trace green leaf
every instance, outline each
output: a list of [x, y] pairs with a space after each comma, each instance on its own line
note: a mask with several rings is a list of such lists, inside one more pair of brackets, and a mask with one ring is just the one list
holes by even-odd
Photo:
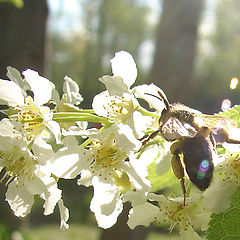
[[240, 238], [240, 188], [238, 188], [234, 196], [233, 197], [231, 207], [227, 210], [226, 211], [219, 214], [212, 214], [208, 230], [207, 229], [208, 234], [206, 239], [209, 240], [239, 240]]
[[16, 7], [18, 8], [22, 8], [24, 4], [23, 1], [24, 0], [0, 0], [0, 2], [8, 2], [12, 4]]
[[178, 181], [174, 174], [173, 173], [171, 168], [165, 173], [161, 175], [157, 175], [156, 170], [157, 170], [157, 166], [155, 162], [152, 162], [148, 167], [148, 178], [151, 183], [153, 192], [158, 190], [163, 189], [172, 185], [178, 183]]
[[236, 121], [238, 125], [239, 128], [240, 126], [240, 105], [236, 105], [238, 106], [234, 106], [234, 107], [229, 109], [229, 110], [225, 112], [221, 112], [217, 115], [221, 116], [224, 116], [232, 119]]

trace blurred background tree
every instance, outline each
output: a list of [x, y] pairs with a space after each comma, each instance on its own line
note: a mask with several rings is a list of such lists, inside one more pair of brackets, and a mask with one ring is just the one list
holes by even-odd
[[[154, 82], [165, 91], [171, 102], [180, 101], [201, 111], [210, 113], [219, 112], [223, 99], [229, 99], [234, 104], [239, 104], [239, 88], [233, 89], [228, 88], [232, 77], [239, 77], [240, 56], [239, 52], [240, 38], [239, 24], [240, 20], [240, 2], [236, 0], [153, 0], [149, 1], [139, 0], [120, 0], [116, 1], [104, 0], [23, 0], [24, 6], [19, 9], [8, 3], [17, 0], [0, 0], [0, 77], [5, 79], [6, 67], [10, 65], [17, 68], [21, 71], [27, 68], [32, 68], [56, 83], [57, 88], [60, 92], [64, 76], [67, 75], [77, 81], [80, 87], [80, 92], [85, 100], [82, 107], [90, 109], [93, 96], [104, 89], [103, 84], [96, 80], [104, 74], [112, 74], [109, 61], [117, 50], [128, 50], [136, 61], [139, 72], [137, 84]], [[57, 211], [53, 216], [46, 217], [42, 215], [42, 202], [37, 203], [29, 219], [28, 238], [32, 240], [39, 239], [45, 236], [49, 239], [79, 239], [80, 224], [97, 226], [93, 215], [89, 213], [89, 204], [92, 194], [91, 189], [81, 188], [76, 187], [76, 181], [64, 181], [59, 183], [64, 190], [64, 199], [70, 210], [71, 217], [70, 224], [77, 224], [76, 238], [56, 232], [53, 238], [49, 235], [50, 228], [34, 234], [39, 229], [41, 224], [52, 223], [58, 224], [59, 219]], [[155, 239], [148, 229], [138, 228], [135, 232], [128, 229], [126, 223], [126, 211], [120, 216], [118, 225], [108, 230], [102, 232], [98, 230], [92, 239], [145, 239], [149, 240]], [[7, 204], [1, 203], [0, 218], [0, 230], [10, 226], [13, 230], [19, 227]], [[92, 228], [81, 238], [89, 240]], [[161, 232], [162, 228], [152, 226], [152, 230]], [[3, 211], [4, 204], [9, 214], [4, 216]], [[4, 193], [2, 189], [0, 198], [4, 201]], [[78, 18], [73, 18], [73, 12], [77, 12]], [[50, 13], [48, 25], [46, 25], [48, 13]], [[74, 234], [71, 229], [67, 234]], [[31, 233], [30, 229], [34, 229], [32, 236]], [[71, 10], [66, 14], [67, 8]], [[161, 239], [158, 234], [156, 239]]]
[[[52, 47], [52, 61], [51, 72], [53, 79], [63, 79], [64, 75], [68, 74], [79, 83], [81, 91], [85, 100], [84, 106], [91, 107], [91, 102], [94, 95], [103, 89], [103, 85], [96, 81], [103, 73], [110, 73], [109, 60], [114, 53], [123, 49], [131, 52], [136, 59], [138, 59], [141, 44], [152, 36], [152, 27], [148, 22], [148, 16], [150, 13], [150, 8], [141, 4], [135, 0], [121, 0], [117, 1], [103, 0], [99, 1], [93, 0], [78, 1], [78, 3], [83, 12], [82, 20], [84, 32], [79, 32], [72, 34], [66, 38], [57, 32], [53, 32]], [[59, 17], [62, 15], [59, 12]]]
[[194, 90], [195, 96], [191, 98], [193, 103], [197, 108], [201, 108], [208, 112], [217, 112], [221, 110], [221, 104], [224, 99], [231, 99], [232, 105], [239, 104], [239, 89], [230, 89], [229, 85], [232, 78], [235, 77], [239, 78], [240, 48], [239, 49], [240, 43], [240, 2], [237, 0], [229, 0], [227, 1], [218, 1], [213, 22], [207, 24], [211, 26], [205, 34], [200, 35], [199, 44], [199, 49], [196, 66], [195, 67], [195, 78]]
[[190, 84], [193, 80], [193, 71], [196, 48], [198, 28], [204, 1], [202, 0], [174, 0], [170, 1], [163, 1], [163, 11], [160, 17], [159, 26], [157, 30], [156, 48], [154, 56], [154, 60], [150, 76], [150, 81], [161, 87], [165, 92], [168, 97], [170, 102], [177, 101], [184, 102], [188, 105], [190, 101], [188, 99], [190, 88]]

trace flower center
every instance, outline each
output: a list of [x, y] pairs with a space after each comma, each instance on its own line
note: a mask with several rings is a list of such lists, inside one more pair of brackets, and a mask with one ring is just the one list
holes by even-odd
[[163, 220], [165, 223], [168, 219], [172, 222], [170, 227], [169, 228], [170, 233], [177, 224], [179, 232], [183, 231], [186, 231], [190, 228], [188, 227], [193, 227], [193, 225], [190, 220], [190, 217], [188, 212], [188, 208], [183, 206], [183, 203], [173, 201], [169, 200], [169, 201], [161, 203], [160, 212], [161, 212], [164, 219]]
[[49, 108], [44, 106], [40, 107], [34, 104], [33, 100], [29, 95], [26, 100], [26, 104], [21, 106], [17, 106], [13, 109], [17, 112], [16, 113], [10, 116], [10, 120], [17, 122], [19, 124], [16, 126], [16, 130], [20, 132], [22, 135], [26, 136], [27, 140], [29, 141], [33, 140], [35, 136], [41, 133], [45, 126], [45, 120], [43, 114], [45, 112], [50, 112]]
[[113, 167], [118, 163], [117, 155], [117, 150], [115, 146], [114, 145], [112, 146], [102, 145], [100, 144], [97, 148], [95, 155], [96, 165], [102, 168], [106, 168]]
[[[227, 156], [226, 157], [226, 162], [223, 172], [221, 173], [220, 174], [224, 176], [223, 179], [223, 181], [228, 181], [228, 182], [236, 187], [238, 187], [240, 183], [240, 154], [238, 153], [233, 153], [235, 154], [230, 154]], [[220, 167], [223, 167], [223, 165], [220, 165]]]
[[1, 160], [0, 158], [1, 165], [5, 166], [5, 168], [6, 172], [0, 180], [0, 182], [4, 181], [5, 180], [6, 181], [5, 185], [8, 185], [9, 182], [16, 177], [20, 180], [24, 182], [27, 179], [31, 179], [33, 175], [34, 165], [35, 167], [35, 159], [28, 155], [28, 153], [20, 150], [15, 147], [14, 146], [14, 150], [10, 153], [3, 153], [5, 152], [0, 153]]
[[126, 158], [127, 157], [125, 151], [121, 150], [117, 145], [114, 138], [114, 134], [109, 134], [106, 138], [93, 141], [92, 144], [92, 149], [94, 156], [94, 161], [91, 167], [92, 171], [94, 175], [97, 171], [99, 175], [100, 176], [105, 173], [110, 176], [115, 173], [115, 171], [119, 169], [121, 164]]
[[134, 110], [134, 106], [132, 101], [127, 99], [123, 97], [114, 97], [107, 106], [106, 109], [109, 113], [109, 117], [115, 118], [121, 123], [125, 123], [127, 119], [128, 119], [130, 115]]

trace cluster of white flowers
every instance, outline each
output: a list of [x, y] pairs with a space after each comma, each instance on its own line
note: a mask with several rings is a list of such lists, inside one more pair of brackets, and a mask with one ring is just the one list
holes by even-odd
[[[68, 229], [69, 210], [64, 206], [62, 198], [62, 190], [58, 188], [58, 180], [78, 178], [77, 185], [93, 186], [94, 194], [89, 208], [95, 215], [98, 225], [103, 228], [108, 228], [115, 224], [119, 215], [122, 211], [124, 202], [129, 201], [133, 205], [129, 213], [129, 227], [133, 228], [139, 225], [147, 226], [152, 222], [169, 222], [171, 231], [176, 225], [183, 239], [201, 239], [195, 231], [195, 227], [205, 229], [209, 220], [211, 212], [207, 210], [208, 204], [203, 209], [202, 205], [203, 195], [197, 191], [191, 198], [188, 194], [186, 207], [183, 203], [183, 197], [168, 197], [151, 193], [152, 186], [148, 176], [148, 165], [155, 161], [158, 171], [164, 173], [169, 169], [169, 143], [160, 142], [166, 148], [160, 148], [156, 145], [149, 145], [142, 150], [142, 140], [149, 130], [158, 129], [158, 119], [164, 107], [163, 102], [152, 96], [162, 90], [152, 84], [132, 87], [137, 77], [137, 68], [131, 55], [124, 51], [117, 53], [111, 61], [113, 76], [103, 76], [99, 80], [106, 86], [106, 90], [95, 96], [92, 105], [92, 110], [85, 110], [77, 107], [83, 100], [79, 92], [78, 85], [69, 77], [64, 77], [63, 94], [61, 98], [55, 88], [54, 84], [34, 71], [29, 69], [20, 74], [16, 69], [9, 67], [7, 75], [10, 80], [0, 80], [0, 104], [7, 107], [1, 112], [7, 116], [0, 121], [0, 164], [1, 182], [7, 186], [6, 199], [16, 216], [23, 217], [29, 213], [34, 202], [34, 195], [44, 199], [44, 215], [53, 213], [55, 206], [58, 205], [61, 219], [61, 228]], [[145, 100], [154, 111], [147, 110], [140, 105], [139, 99]], [[88, 122], [99, 122], [103, 126], [99, 129], [88, 127]], [[208, 201], [208, 193], [204, 201]], [[240, 180], [234, 180], [235, 185]], [[79, 137], [83, 139], [79, 144]]]

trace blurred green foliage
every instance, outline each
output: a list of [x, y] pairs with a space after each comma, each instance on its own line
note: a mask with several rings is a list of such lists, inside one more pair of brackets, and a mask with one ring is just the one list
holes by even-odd
[[0, 0], [0, 4], [2, 2], [7, 2], [12, 4], [16, 7], [18, 8], [22, 8], [24, 4], [23, 1], [24, 0]]

